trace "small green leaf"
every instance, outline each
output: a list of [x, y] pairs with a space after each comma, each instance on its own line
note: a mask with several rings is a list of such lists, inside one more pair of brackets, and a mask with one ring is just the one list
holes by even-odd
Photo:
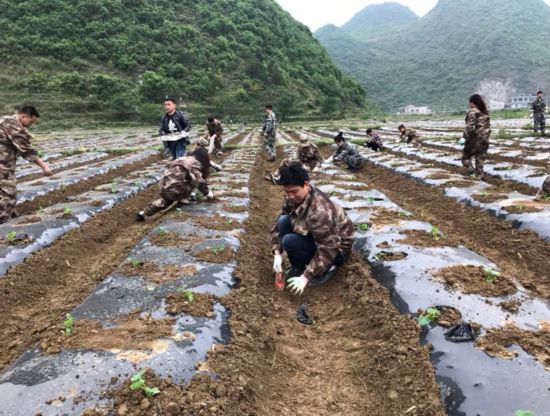
[[514, 415], [515, 416], [535, 416], [535, 413], [531, 411], [525, 410], [517, 410]]
[[166, 227], [159, 227], [157, 230], [157, 234], [160, 236], [165, 236], [169, 233], [168, 232], [165, 228]]
[[420, 315], [419, 317], [418, 315], [417, 321], [419, 325], [420, 326], [422, 327], [427, 325], [432, 321], [428, 316]]
[[130, 380], [133, 382], [140, 380], [145, 373], [146, 371], [146, 369], [142, 369], [136, 373], [132, 376]]
[[16, 240], [17, 236], [17, 232], [15, 231], [11, 231], [6, 234], [6, 240], [9, 242], [14, 242]]
[[139, 379], [135, 381], [130, 385], [130, 389], [132, 390], [136, 390], [142, 388], [145, 384], [145, 380], [141, 378], [139, 378]]
[[73, 212], [72, 208], [68, 207], [66, 207], [66, 209], [65, 207], [63, 211], [64, 213], [65, 214], [72, 214], [72, 210]]
[[151, 397], [156, 395], [160, 393], [161, 392], [159, 388], [157, 387], [150, 387], [144, 386], [143, 389], [147, 396]]

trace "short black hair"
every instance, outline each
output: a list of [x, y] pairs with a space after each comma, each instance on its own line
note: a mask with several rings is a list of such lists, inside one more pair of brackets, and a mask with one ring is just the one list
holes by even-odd
[[406, 128], [404, 124], [400, 124], [398, 127], [398, 131], [399, 130], [403, 128]]
[[265, 109], [267, 109], [272, 110], [273, 108], [274, 107], [270, 104], [266, 104], [268, 105], [265, 105]]
[[169, 101], [173, 102], [176, 106], [178, 104], [176, 98], [168, 96], [168, 97], [165, 98], [164, 102]]
[[204, 147], [197, 147], [188, 155], [193, 157], [200, 162], [201, 166], [201, 172], [204, 179], [207, 179], [209, 175], [210, 164], [210, 160], [208, 152]]
[[367, 135], [368, 134], [373, 132], [373, 129], [372, 128], [368, 128], [366, 131]]
[[542, 90], [538, 90], [536, 94], [536, 95], [543, 94], [543, 91]]
[[207, 119], [209, 123], [210, 123], [214, 122], [214, 118], [215, 120], [214, 116], [210, 115]]
[[345, 141], [345, 137], [344, 139], [343, 134], [344, 133], [340, 132], [337, 134], [338, 135], [334, 137], [334, 141], [337, 142], [341, 141]]
[[284, 186], [298, 186], [303, 187], [306, 181], [309, 181], [309, 175], [308, 173], [300, 161], [292, 161], [287, 164], [283, 164], [279, 169], [279, 173], [280, 177], [277, 183]]
[[33, 117], [39, 118], [40, 116], [37, 110], [34, 106], [32, 106], [28, 105], [30, 106], [25, 106], [21, 107], [18, 111], [18, 114], [22, 114], [27, 115]]

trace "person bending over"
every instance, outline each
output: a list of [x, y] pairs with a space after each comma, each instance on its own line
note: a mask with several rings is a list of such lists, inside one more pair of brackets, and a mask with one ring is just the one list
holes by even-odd
[[293, 161], [280, 166], [280, 177], [278, 183], [284, 188], [285, 196], [282, 211], [272, 230], [272, 252], [274, 256], [273, 269], [275, 273], [282, 273], [282, 253], [286, 252], [291, 265], [290, 269], [286, 272], [287, 286], [293, 294], [301, 295], [308, 284], [321, 283], [327, 280], [327, 276], [332, 276], [333, 268], [343, 265], [351, 253], [355, 237], [354, 225], [345, 212], [343, 208], [331, 201], [329, 197], [314, 186], [310, 184], [308, 172], [299, 161]]

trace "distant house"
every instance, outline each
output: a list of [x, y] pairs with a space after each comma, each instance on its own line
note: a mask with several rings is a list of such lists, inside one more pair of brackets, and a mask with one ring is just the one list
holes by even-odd
[[515, 109], [529, 108], [536, 97], [533, 95], [522, 94], [524, 95], [520, 95], [512, 97], [508, 108]]
[[425, 106], [420, 106], [408, 105], [400, 108], [398, 112], [400, 114], [414, 114], [427, 115], [432, 114], [432, 112], [430, 108]]

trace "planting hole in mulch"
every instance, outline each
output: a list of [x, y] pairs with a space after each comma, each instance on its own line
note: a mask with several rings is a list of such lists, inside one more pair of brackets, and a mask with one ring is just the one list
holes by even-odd
[[457, 181], [452, 181], [439, 185], [439, 187], [448, 188], [453, 187], [460, 188], [464, 188], [471, 187], [477, 184], [476, 183], [476, 182], [464, 180], [455, 180]]
[[501, 275], [495, 278], [491, 277], [482, 266], [464, 265], [459, 265], [441, 269], [434, 274], [435, 278], [444, 282], [453, 288], [467, 294], [477, 294], [489, 297], [505, 296], [517, 292], [517, 289], [512, 282], [505, 277]]
[[427, 176], [426, 179], [439, 180], [443, 180], [448, 179], [451, 177], [447, 174], [441, 173], [434, 173]]
[[178, 315], [182, 313], [194, 316], [202, 316], [212, 318], [214, 315], [213, 309], [216, 298], [214, 295], [206, 293], [196, 293], [189, 291], [182, 287], [181, 290], [174, 294], [170, 294], [166, 299], [166, 310], [169, 315]]
[[405, 237], [397, 241], [402, 244], [405, 244], [420, 247], [431, 247], [442, 246], [447, 247], [451, 245], [448, 236], [439, 232], [432, 232], [421, 230], [405, 230], [401, 233], [406, 235]]
[[375, 259], [378, 261], [396, 261], [401, 260], [407, 257], [408, 255], [407, 253], [399, 251], [395, 252], [387, 251], [381, 251], [375, 255]]
[[374, 212], [372, 217], [370, 218], [374, 225], [381, 225], [394, 224], [407, 217], [406, 213], [404, 212], [397, 211], [384, 208], [377, 208]]
[[223, 216], [216, 214], [210, 217], [204, 216], [196, 216], [192, 218], [194, 223], [201, 226], [205, 228], [213, 229], [223, 231], [230, 231], [240, 227], [241, 226], [240, 222], [235, 219]]
[[505, 194], [499, 193], [490, 193], [487, 192], [483, 193], [473, 194], [472, 197], [475, 200], [482, 203], [490, 203], [498, 201], [507, 199], [509, 197]]
[[193, 245], [204, 241], [204, 237], [196, 236], [187, 236], [183, 237], [176, 233], [170, 231], [166, 231], [164, 228], [160, 227], [153, 231], [153, 232], [149, 239], [153, 244], [158, 246], [165, 247], [181, 247], [186, 251], [190, 250]]
[[531, 206], [519, 205], [512, 205], [514, 206], [509, 206], [503, 207], [508, 213], [513, 214], [533, 213], [542, 211], [540, 210], [542, 209]]
[[225, 204], [223, 207], [223, 211], [235, 213], [242, 213], [247, 211], [247, 206], [243, 205], [233, 205]]
[[210, 263], [220, 263], [218, 264], [227, 263], [233, 261], [235, 257], [235, 253], [229, 245], [223, 243], [221, 244], [205, 248], [199, 251], [192, 253], [193, 256], [202, 261]]

